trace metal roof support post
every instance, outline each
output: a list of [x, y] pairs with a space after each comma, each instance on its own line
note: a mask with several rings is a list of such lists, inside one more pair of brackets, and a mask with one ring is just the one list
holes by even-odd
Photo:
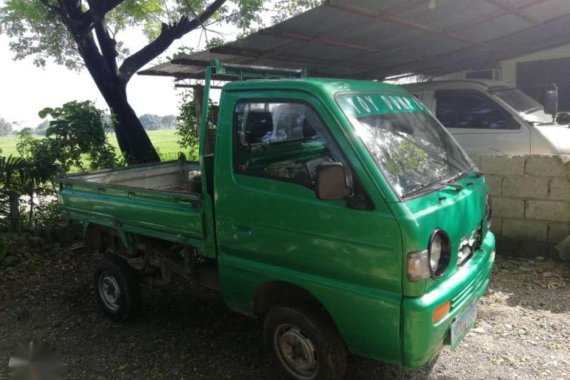
[[204, 85], [200, 84], [196, 84], [191, 86], [193, 94], [193, 100], [195, 104], [196, 117], [197, 121], [197, 125], [200, 126], [199, 133], [201, 133], [201, 129], [202, 123], [201, 124], [204, 102], [203, 104], [204, 89]]
[[211, 80], [213, 68], [212, 66], [207, 66], [205, 72], [205, 83], [204, 83], [202, 100], [200, 121], [199, 140], [200, 164], [200, 168], [203, 173], [205, 172], [205, 169], [203, 161], [203, 156], [205, 152], [206, 143], [206, 139], [208, 131], [209, 99]]
[[209, 183], [208, 176], [213, 176], [213, 154], [207, 151], [209, 103], [209, 96], [211, 83], [212, 73], [215, 68], [210, 65], [205, 69], [205, 81], [203, 89], [203, 95], [201, 99], [201, 110], [199, 136], [199, 161], [202, 180], [201, 179], [202, 193], [202, 205], [204, 212], [203, 225], [203, 229], [206, 239], [206, 256], [212, 257], [216, 257], [215, 231], [214, 214], [213, 189], [209, 189]]

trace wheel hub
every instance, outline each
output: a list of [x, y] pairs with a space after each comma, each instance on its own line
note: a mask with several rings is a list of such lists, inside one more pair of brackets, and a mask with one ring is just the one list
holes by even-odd
[[299, 328], [289, 325], [282, 325], [276, 330], [275, 337], [275, 344], [279, 359], [286, 369], [298, 378], [307, 380], [315, 378], [318, 372], [318, 362], [315, 348], [311, 340], [306, 336], [302, 332]]
[[120, 308], [119, 299], [121, 294], [119, 285], [115, 277], [109, 273], [105, 272], [100, 275], [99, 280], [99, 294], [101, 299], [107, 308], [112, 311], [116, 311]]

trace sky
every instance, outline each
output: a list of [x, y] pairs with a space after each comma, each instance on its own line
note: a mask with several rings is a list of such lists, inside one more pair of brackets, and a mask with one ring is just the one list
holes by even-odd
[[[81, 101], [86, 100], [94, 101], [98, 108], [108, 110], [106, 105], [87, 71], [75, 72], [51, 62], [43, 69], [35, 66], [31, 58], [15, 61], [9, 47], [9, 39], [0, 33], [0, 116], [8, 121], [17, 123], [16, 128], [30, 127], [34, 128], [43, 121], [37, 113], [45, 107], [59, 106], [68, 101], [75, 100]], [[128, 85], [127, 91], [131, 105], [139, 116], [146, 113], [161, 115], [177, 114], [180, 90], [174, 88], [173, 78], [163, 77], [153, 77], [134, 75]], [[204, 39], [201, 35], [201, 31], [193, 31], [175, 43], [161, 58], [164, 62], [166, 56], [176, 51], [177, 47], [183, 45], [197, 49], [204, 48]], [[118, 36], [132, 52], [146, 44], [146, 38], [139, 32], [130, 30]], [[225, 28], [226, 40], [231, 40], [236, 33], [233, 31], [228, 32]]]

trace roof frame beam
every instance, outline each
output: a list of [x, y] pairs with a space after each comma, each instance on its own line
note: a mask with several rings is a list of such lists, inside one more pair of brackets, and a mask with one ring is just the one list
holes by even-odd
[[301, 57], [285, 55], [268, 55], [267, 52], [260, 50], [248, 49], [244, 49], [228, 46], [222, 46], [211, 49], [212, 52], [221, 54], [246, 57], [257, 58], [266, 58], [274, 60], [279, 60], [295, 64], [304, 65], [315, 65], [322, 66], [326, 65], [339, 67], [342, 61], [319, 60], [305, 57]]
[[536, 19], [523, 13], [523, 7], [515, 7], [504, 3], [500, 0], [485, 0], [486, 2], [495, 6], [503, 11], [505, 15], [513, 15], [518, 17], [532, 24], [532, 25], [536, 25], [541, 23]]

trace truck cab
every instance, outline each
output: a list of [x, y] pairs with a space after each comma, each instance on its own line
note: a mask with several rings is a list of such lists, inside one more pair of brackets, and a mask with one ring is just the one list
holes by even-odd
[[[230, 310], [263, 319], [264, 340], [277, 367], [290, 379], [343, 379], [347, 353], [410, 367], [422, 367], [434, 359], [445, 343], [455, 348], [476, 320], [477, 302], [488, 286], [495, 255], [495, 239], [489, 228], [491, 214], [486, 181], [460, 146], [419, 101], [402, 88], [375, 82], [302, 78], [236, 81], [223, 86], [213, 144], [206, 144], [208, 112], [203, 110], [199, 163], [167, 163], [61, 179], [60, 203], [70, 218], [85, 222], [86, 231], [104, 231], [91, 241], [112, 241], [94, 246], [110, 255], [95, 274], [98, 299], [104, 311], [117, 321], [134, 315], [138, 285], [134, 279], [153, 273], [164, 279], [172, 272], [206, 286], [215, 283]], [[200, 171], [200, 188], [182, 186], [186, 171]], [[206, 79], [216, 70], [224, 70], [214, 64]], [[214, 272], [217, 281], [203, 280]], [[208, 104], [207, 86], [203, 104]], [[129, 275], [135, 266], [138, 276]]]
[[542, 105], [521, 91], [502, 82], [490, 80], [453, 80], [449, 81], [434, 81], [403, 86], [425, 104], [429, 109], [449, 131], [471, 156], [485, 155], [570, 154], [570, 129], [566, 121], [554, 121], [552, 116], [545, 113]]

